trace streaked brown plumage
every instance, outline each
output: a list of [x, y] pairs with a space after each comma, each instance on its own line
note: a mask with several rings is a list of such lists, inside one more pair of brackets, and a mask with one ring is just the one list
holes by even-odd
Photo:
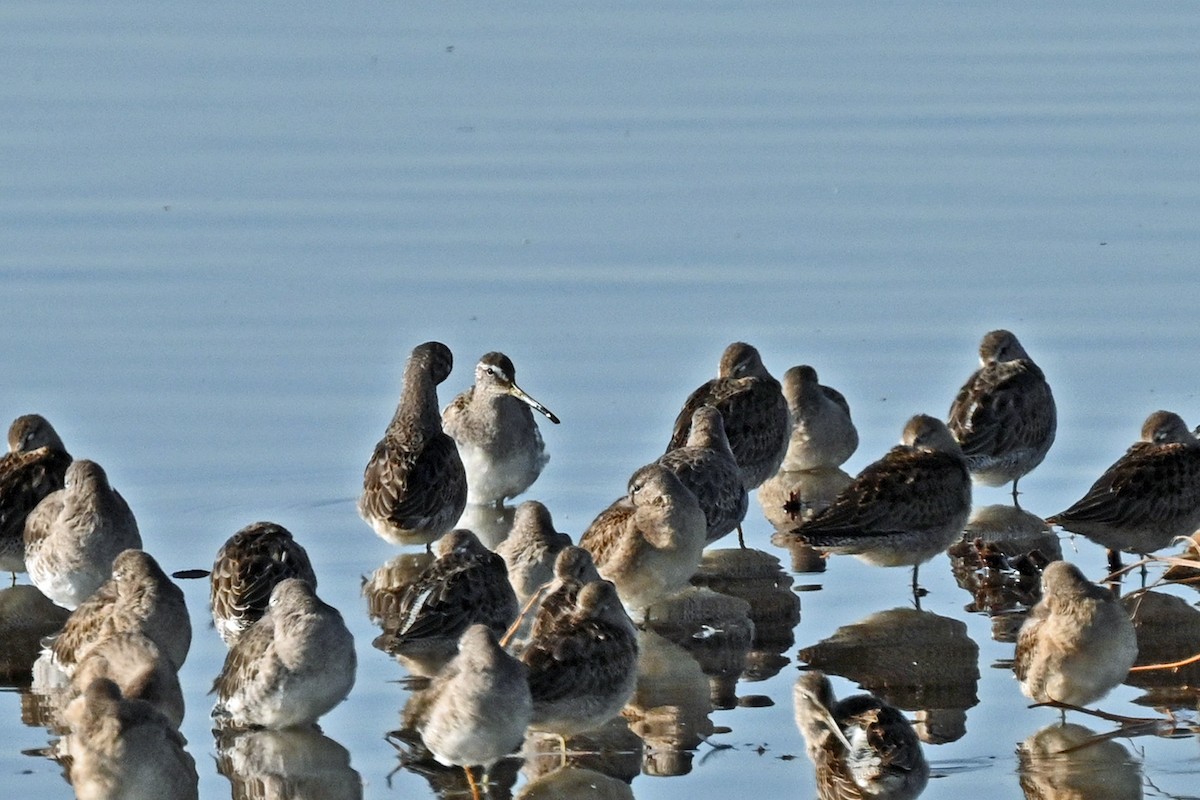
[[292, 577], [304, 579], [316, 590], [317, 580], [306, 552], [287, 529], [273, 522], [257, 522], [246, 526], [231, 536], [218, 551], [210, 577], [210, 604], [215, 627], [224, 642], [229, 645], [265, 613], [274, 586], [282, 580]]
[[748, 512], [748, 497], [742, 475], [725, 433], [722, 416], [716, 408], [706, 405], [695, 410], [686, 443], [669, 451], [658, 459], [658, 463], [668, 468], [695, 497], [706, 518], [706, 543], [712, 543], [738, 528]]
[[915, 415], [905, 426], [902, 443], [863, 470], [837, 497], [831, 505], [793, 530], [794, 536], [825, 552], [854, 554], [871, 563], [883, 566], [912, 565], [915, 590], [917, 566], [945, 549], [961, 535], [971, 508], [971, 479], [960, 448], [942, 421], [927, 415]]
[[969, 377], [958, 393], [949, 410], [948, 426], [961, 446], [974, 479], [988, 486], [999, 486], [1012, 481], [1012, 495], [1017, 497], [1017, 481], [1041, 463], [1054, 441], [1056, 432], [1056, 405], [1048, 383], [1042, 371], [1027, 354], [1015, 335], [1006, 330], [994, 330], [985, 335], [979, 349], [981, 367]]
[[753, 490], [777, 471], [786, 451], [790, 431], [789, 412], [779, 383], [766, 369], [757, 350], [751, 345], [736, 341], [724, 349], [719, 366], [718, 377], [707, 382], [691, 393], [676, 419], [667, 451], [684, 446], [687, 442], [695, 410], [707, 404], [716, 407], [723, 418], [725, 433], [742, 474], [746, 491]]
[[918, 796], [928, 783], [929, 768], [914, 728], [901, 712], [873, 695], [859, 694], [837, 701], [827, 676], [819, 672], [804, 672], [797, 680], [793, 692], [797, 725], [805, 739], [807, 752], [816, 769], [818, 796], [823, 800], [909, 800]]
[[1141, 429], [1141, 439], [1102, 474], [1083, 497], [1066, 510], [1047, 518], [1047, 522], [1087, 537], [1109, 549], [1148, 554], [1168, 545], [1174, 538], [1191, 535], [1200, 525], [1200, 443], [1177, 414], [1157, 410], [1147, 418]]
[[442, 429], [436, 389], [450, 374], [453, 362], [449, 348], [439, 342], [427, 342], [414, 348], [406, 365], [400, 402], [384, 436], [376, 446], [364, 472], [363, 491], [358, 503], [359, 513], [383, 539], [396, 544], [431, 543], [453, 527], [465, 509], [467, 496], [466, 474], [455, 443]]
[[8, 431], [8, 451], [0, 459], [0, 570], [16, 573], [25, 570], [24, 556], [25, 552], [24, 535], [26, 517], [47, 494], [63, 488], [66, 471], [72, 460], [58, 435], [49, 422], [39, 415], [31, 414], [15, 418]]

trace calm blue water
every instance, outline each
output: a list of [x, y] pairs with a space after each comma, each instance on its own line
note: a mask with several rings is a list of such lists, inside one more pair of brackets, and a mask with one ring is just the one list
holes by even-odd
[[[348, 748], [368, 797], [431, 796], [424, 779], [400, 772], [383, 734], [399, 721], [402, 669], [375, 650], [358, 580], [393, 554], [354, 514], [362, 467], [394, 408], [407, 350], [430, 337], [449, 343], [459, 360], [441, 400], [466, 387], [475, 358], [495, 348], [513, 356], [522, 385], [564, 419], [545, 434], [553, 460], [530, 496], [547, 502], [560, 528], [576, 535], [663, 446], [682, 398], [714, 372], [721, 347], [738, 338], [757, 344], [774, 373], [808, 362], [850, 399], [863, 440], [850, 472], [880, 456], [913, 412], [945, 413], [987, 329], [1011, 327], [1047, 372], [1059, 401], [1060, 435], [1046, 462], [1022, 483], [1024, 507], [1045, 516], [1066, 506], [1132, 441], [1148, 412], [1167, 407], [1198, 423], [1195, 306], [1200, 293], [1200, 20], [1191, 4], [891, 4], [620, 4], [581, 9], [546, 3], [209, 4], [195, 8], [133, 3], [26, 3], [0, 6], [0, 333], [6, 342], [0, 416], [39, 411], [52, 420], [75, 455], [99, 460], [137, 513], [148, 548], [170, 569], [209, 566], [219, 544], [246, 522], [271, 518], [291, 528], [314, 556], [324, 597], [342, 608], [360, 644], [360, 674], [352, 697], [322, 721], [325, 733]], [[969, 613], [943, 556], [923, 568], [927, 610], [964, 621], [980, 649], [978, 698], [960, 740], [926, 748], [936, 776], [923, 797], [1020, 798], [1014, 747], [1057, 716], [1025, 707], [986, 619]], [[634, 779], [637, 797], [725, 797], [736, 787], [811, 796], [813, 776], [790, 712], [794, 666], [738, 692], [772, 697], [775, 707], [713, 712], [720, 752], [703, 745], [688, 776]], [[795, 643], [803, 647], [870, 613], [907, 604], [907, 574], [838, 559], [808, 583]], [[212, 764], [206, 692], [225, 651], [206, 621], [206, 586], [186, 585], [198, 635], [183, 675], [189, 710], [185, 728], [207, 798], [230, 792]], [[18, 695], [0, 694], [0, 772], [29, 796], [70, 797], [57, 765], [19, 752], [47, 744], [46, 731], [21, 725]], [[1195, 740], [1117, 740], [1141, 767], [1147, 795], [1189, 793], [1200, 771]], [[752, 502], [748, 540], [787, 559]], [[1104, 555], [1085, 541], [1063, 551], [1098, 577]], [[1117, 713], [1143, 713], [1124, 686], [1103, 703]], [[1003, 502], [1005, 491], [981, 489], [979, 503]]]

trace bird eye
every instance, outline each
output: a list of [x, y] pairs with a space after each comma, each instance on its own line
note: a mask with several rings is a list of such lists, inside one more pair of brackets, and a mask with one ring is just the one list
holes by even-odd
[[492, 367], [487, 367], [485, 371], [487, 375], [495, 375], [495, 369]]

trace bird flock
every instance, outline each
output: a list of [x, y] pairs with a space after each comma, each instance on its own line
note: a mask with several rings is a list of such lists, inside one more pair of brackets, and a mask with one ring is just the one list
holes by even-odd
[[[459, 524], [468, 508], [497, 510], [529, 489], [550, 460], [533, 412], [558, 425], [559, 417], [518, 386], [513, 362], [501, 352], [486, 353], [475, 366], [473, 386], [440, 409], [437, 390], [454, 367], [450, 349], [437, 341], [415, 346], [406, 364], [399, 404], [366, 465], [357, 510], [369, 527], [390, 544], [425, 546], [418, 565], [383, 568], [365, 587], [383, 632], [375, 643], [428, 681], [411, 695], [397, 737], [419, 744], [442, 764], [462, 767], [476, 797], [480, 789], [471, 768], [487, 769], [519, 746], [530, 729], [564, 739], [595, 728], [619, 714], [636, 689], [639, 627], [663, 617], [689, 592], [708, 545], [740, 529], [755, 489], [784, 540], [827, 554], [853, 554], [875, 565], [911, 567], [913, 596], [921, 596], [917, 567], [962, 539], [972, 506], [972, 483], [1013, 487], [1045, 459], [1056, 436], [1056, 407], [1048, 381], [1013, 333], [998, 329], [982, 337], [979, 366], [955, 395], [945, 418], [919, 413], [905, 423], [899, 444], [851, 478], [840, 469], [859, 445], [848, 401], [807, 365], [793, 366], [776, 381], [753, 346], [735, 341], [721, 355], [717, 375], [686, 397], [661, 457], [632, 471], [624, 493], [598, 514], [577, 540], [556, 530], [548, 508], [533, 500], [517, 506], [506, 539], [492, 543]], [[0, 468], [0, 567], [28, 579], [57, 608], [33, 677], [58, 706], [78, 797], [196, 796], [196, 768], [178, 731], [183, 712], [178, 676], [193, 634], [182, 592], [145, 549], [133, 513], [96, 462], [72, 459], [50, 422], [33, 413], [14, 420]], [[235, 533], [219, 550], [209, 575], [211, 616], [228, 653], [214, 685], [213, 723], [219, 731], [282, 730], [311, 725], [350, 694], [356, 670], [356, 645], [339, 612], [317, 596], [317, 574], [304, 549], [282, 525], [258, 521]], [[1113, 552], [1151, 553], [1200, 528], [1200, 442], [1177, 414], [1158, 410], [1145, 421], [1139, 438], [1076, 503], [1045, 521], [1094, 540]], [[1044, 568], [1040, 595], [1018, 634], [1014, 670], [1022, 691], [1035, 701], [1080, 706], [1100, 699], [1126, 676], [1139, 651], [1129, 615], [1109, 590], [1089, 582], [1074, 565], [1055, 561]], [[826, 786], [894, 785], [889, 796], [916, 796], [928, 778], [928, 767], [904, 716], [870, 695], [837, 701], [825, 676], [811, 672], [795, 685], [797, 723]]]

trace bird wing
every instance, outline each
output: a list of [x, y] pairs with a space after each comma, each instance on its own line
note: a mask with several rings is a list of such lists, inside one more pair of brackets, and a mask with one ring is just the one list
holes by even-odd
[[566, 615], [555, 625], [527, 644], [520, 659], [529, 667], [530, 692], [535, 703], [551, 703], [590, 692], [593, 687], [605, 687], [620, 684], [636, 667], [637, 652], [634, 640], [603, 621], [594, 619], [580, 622], [572, 615]]
[[1143, 525], [1175, 519], [1193, 513], [1200, 502], [1200, 451], [1181, 443], [1162, 444], [1137, 442], [1097, 480], [1083, 497], [1065, 511], [1047, 518], [1048, 522], [1063, 525], [1072, 522], [1100, 522], [1116, 525]]
[[70, 456], [62, 451], [42, 447], [31, 451], [11, 452], [4, 455], [0, 462], [0, 538], [22, 538], [26, 518], [44, 497], [53, 491], [63, 489], [65, 472], [71, 461]]
[[977, 371], [962, 388], [951, 406], [948, 425], [967, 457], [1000, 455], [1045, 441], [1046, 437], [1053, 437], [1056, 424], [1056, 411], [1051, 391], [1040, 368], [1031, 362], [1022, 360], [998, 363]]
[[386, 438], [378, 443], [364, 473], [364, 492], [363, 503], [372, 516], [387, 519], [402, 528], [409, 529], [420, 527], [423, 521], [436, 516], [442, 507], [442, 494], [436, 491], [409, 491], [411, 477], [418, 474], [422, 483], [436, 487], [465, 481], [465, 473], [453, 439], [442, 432], [428, 439], [420, 449], [401, 448], [390, 443]]

